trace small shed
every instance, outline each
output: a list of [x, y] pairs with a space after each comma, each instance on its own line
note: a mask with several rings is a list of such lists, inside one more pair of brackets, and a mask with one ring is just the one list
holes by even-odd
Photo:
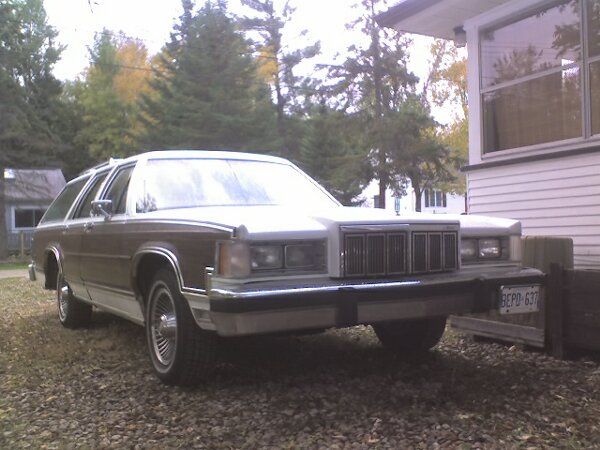
[[25, 249], [30, 249], [32, 233], [50, 204], [66, 183], [63, 173], [60, 169], [4, 169], [4, 179], [5, 219], [8, 238], [8, 248], [10, 252], [18, 252], [24, 243]]

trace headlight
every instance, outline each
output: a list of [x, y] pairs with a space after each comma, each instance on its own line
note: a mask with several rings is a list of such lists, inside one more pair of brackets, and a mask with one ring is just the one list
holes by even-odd
[[225, 277], [238, 278], [248, 277], [253, 273], [263, 273], [274, 272], [278, 273], [297, 272], [323, 272], [326, 268], [325, 240], [320, 241], [284, 242], [269, 242], [259, 243], [228, 241], [219, 242], [217, 249], [217, 260], [218, 274]]
[[279, 245], [252, 245], [250, 248], [250, 253], [251, 267], [253, 271], [258, 270], [258, 271], [262, 270], [279, 269], [283, 268], [283, 246]]
[[500, 240], [496, 239], [487, 238], [485, 239], [480, 239], [479, 244], [478, 257], [484, 259], [495, 258], [499, 258], [502, 254], [502, 250]]
[[461, 242], [461, 259], [464, 261], [486, 260], [499, 259], [504, 259], [508, 258], [508, 253], [507, 240], [499, 238], [463, 238]]
[[285, 246], [285, 267], [293, 269], [312, 268], [317, 266], [322, 263], [323, 253], [315, 249], [315, 245], [307, 244], [296, 244]]
[[462, 239], [461, 248], [461, 259], [474, 259], [478, 253], [478, 249], [477, 240], [473, 239]]

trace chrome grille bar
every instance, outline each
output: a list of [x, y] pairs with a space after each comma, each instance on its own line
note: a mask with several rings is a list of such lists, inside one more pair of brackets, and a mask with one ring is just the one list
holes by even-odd
[[406, 273], [406, 235], [403, 233], [390, 233], [388, 236], [388, 257], [387, 266], [389, 275], [400, 275]]
[[367, 230], [344, 232], [343, 237], [343, 277], [387, 277], [415, 273], [413, 274], [433, 273], [458, 269], [458, 232], [452, 231], [378, 231], [372, 227]]
[[364, 248], [365, 236], [360, 234], [345, 235], [345, 248], [344, 252], [346, 276], [361, 276], [365, 274], [364, 267]]

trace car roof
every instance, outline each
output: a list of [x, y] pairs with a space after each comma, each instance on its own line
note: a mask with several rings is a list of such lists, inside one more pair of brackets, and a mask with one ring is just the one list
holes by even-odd
[[85, 170], [78, 174], [77, 178], [85, 175], [89, 175], [106, 168], [110, 168], [118, 164], [139, 161], [139, 160], [162, 159], [224, 159], [235, 160], [258, 161], [292, 165], [290, 161], [280, 157], [273, 156], [255, 153], [250, 153], [222, 150], [154, 150], [123, 158], [111, 158], [107, 161]]
[[248, 153], [232, 151], [202, 150], [161, 150], [146, 152], [126, 159], [123, 161], [134, 161], [144, 159], [217, 159], [244, 160], [271, 162], [283, 164], [291, 164], [289, 161], [283, 158], [255, 153]]

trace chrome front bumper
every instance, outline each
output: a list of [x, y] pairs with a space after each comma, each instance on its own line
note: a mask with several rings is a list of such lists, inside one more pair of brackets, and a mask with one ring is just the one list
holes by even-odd
[[496, 307], [499, 287], [503, 285], [544, 284], [544, 275], [536, 269], [522, 269], [475, 276], [471, 274], [447, 274], [434, 278], [397, 281], [381, 280], [367, 280], [349, 283], [334, 280], [320, 285], [303, 285], [293, 288], [264, 283], [234, 288], [213, 288], [208, 292], [209, 312], [210, 320], [219, 335], [234, 336], [350, 326], [395, 320], [414, 319], [477, 312], [484, 312]]
[[36, 282], [37, 285], [45, 289], [46, 289], [46, 280], [44, 272], [37, 266], [35, 262], [33, 262], [28, 265], [28, 277], [31, 282]]
[[37, 277], [38, 279], [35, 269], [35, 263], [32, 262], [32, 263], [28, 265], [28, 270], [29, 280], [33, 282], [37, 281]]

